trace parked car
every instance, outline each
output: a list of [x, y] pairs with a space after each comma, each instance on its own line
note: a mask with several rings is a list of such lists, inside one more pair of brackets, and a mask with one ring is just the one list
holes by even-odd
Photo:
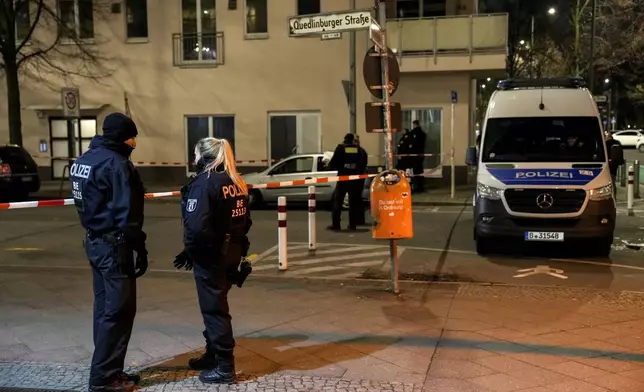
[[[246, 174], [242, 176], [248, 184], [261, 184], [337, 176], [337, 171], [330, 170], [327, 165], [332, 153], [301, 154], [295, 155], [286, 158], [271, 166], [262, 172]], [[279, 196], [286, 196], [289, 203], [306, 203], [308, 199], [308, 185], [299, 185], [274, 188], [259, 188], [251, 189], [249, 193], [249, 202], [252, 207], [257, 207], [267, 203], [276, 203]], [[325, 203], [330, 204], [333, 199], [337, 182], [316, 183], [316, 200], [318, 204]], [[365, 187], [367, 191], [362, 194], [364, 200], [369, 201], [369, 188], [370, 181], [365, 181]], [[345, 197], [344, 207], [348, 208], [348, 198]]]
[[632, 147], [637, 147], [638, 140], [644, 136], [643, 132], [640, 130], [622, 130], [624, 131], [619, 131], [612, 134], [613, 138], [621, 143], [623, 147], [627, 148]]
[[636, 145], [636, 147], [639, 151], [640, 152], [644, 153], [644, 136], [640, 136], [637, 140]]
[[0, 146], [0, 198], [5, 199], [26, 199], [30, 193], [38, 192], [41, 184], [38, 172], [38, 166], [27, 151], [22, 147], [15, 145]]

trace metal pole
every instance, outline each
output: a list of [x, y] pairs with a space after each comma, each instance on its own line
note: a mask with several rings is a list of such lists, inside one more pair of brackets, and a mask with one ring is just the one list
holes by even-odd
[[594, 88], [595, 86], [595, 76], [594, 67], [595, 47], [596, 25], [596, 13], [597, 9], [596, 4], [596, 0], [592, 0], [591, 5], [591, 34], [590, 51], [589, 68], [588, 72], [589, 76], [589, 83], [590, 91], [593, 95], [595, 92]]
[[[76, 139], [75, 138], [74, 119], [67, 119], [67, 127], [68, 149], [68, 165], [70, 169], [74, 162], [76, 155], [75, 150], [76, 152], [75, 143]], [[62, 177], [65, 178], [65, 170], [63, 170]]]
[[309, 242], [309, 251], [314, 252], [316, 249], [316, 186], [308, 186], [308, 220]]
[[[357, 133], [356, 102], [357, 89], [356, 88], [356, 32], [351, 30], [350, 35], [349, 62], [350, 61], [349, 69], [350, 73], [349, 99], [350, 113], [350, 133], [355, 134]], [[350, 0], [350, 9], [355, 10], [355, 0]]]
[[628, 216], [634, 216], [633, 204], [634, 194], [634, 183], [633, 185], [634, 179], [634, 169], [631, 165], [628, 169], [628, 175], [627, 198], [627, 212]]
[[455, 197], [455, 160], [454, 153], [455, 155], [454, 136], [454, 132], [455, 110], [455, 105], [452, 101], [451, 108], [451, 113], [450, 136], [451, 145], [450, 156], [450, 163], [451, 171], [450, 169], [451, 185], [451, 198], [454, 199]]
[[287, 199], [283, 195], [278, 198], [278, 271], [285, 271], [288, 269], [287, 254], [287, 248], [288, 244], [287, 237], [287, 216], [286, 207]]
[[[394, 170], [391, 125], [391, 116], [389, 84], [389, 70], [388, 63], [389, 53], [387, 41], [386, 20], [386, 2], [379, 2], [378, 15], [381, 27], [383, 30], [383, 39], [386, 50], [381, 57], [381, 66], [382, 72], [381, 79], [383, 88], [384, 108], [385, 113], [383, 126], [385, 137], [385, 158], [387, 170]], [[398, 277], [398, 257], [396, 241], [392, 239], [390, 242], [390, 262], [391, 278], [393, 287], [393, 291], [396, 295], [400, 292]]]
[[640, 185], [640, 165], [639, 160], [635, 160], [634, 163], [634, 198], [640, 198], [640, 189], [639, 191]]
[[530, 78], [533, 78], [534, 68], [533, 53], [534, 49], [535, 27], [535, 19], [534, 14], [531, 18], [531, 39], [529, 57], [530, 64], [529, 65], [529, 74]]

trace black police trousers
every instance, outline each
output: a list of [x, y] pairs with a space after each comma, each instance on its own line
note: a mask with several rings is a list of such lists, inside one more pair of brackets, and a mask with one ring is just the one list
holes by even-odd
[[132, 249], [124, 249], [118, 250], [117, 243], [107, 242], [102, 238], [85, 235], [85, 250], [93, 271], [94, 307], [93, 328], [94, 352], [91, 365], [89, 384], [95, 386], [110, 384], [124, 368], [124, 362], [133, 327], [136, 310], [136, 280], [134, 276], [134, 257]]
[[346, 195], [348, 194], [349, 198], [349, 227], [354, 228], [359, 224], [361, 224], [360, 214], [364, 215], [364, 210], [362, 200], [362, 189], [364, 185], [364, 182], [360, 180], [352, 180], [350, 181], [343, 181], [337, 182], [335, 193], [335, 197], [333, 201], [332, 220], [332, 226], [337, 229], [340, 229], [341, 221], [342, 206]]
[[205, 327], [204, 335], [207, 341], [206, 348], [206, 354], [214, 358], [221, 358], [232, 359], [235, 345], [228, 301], [228, 293], [233, 284], [230, 278], [230, 273], [238, 268], [241, 261], [241, 245], [232, 243], [227, 246], [226, 254], [217, 258], [207, 259], [199, 257], [199, 259], [194, 261], [194, 272], [199, 304]]

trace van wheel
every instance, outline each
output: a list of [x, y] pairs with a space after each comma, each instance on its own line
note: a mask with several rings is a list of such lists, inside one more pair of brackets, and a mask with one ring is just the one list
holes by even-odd
[[592, 246], [593, 254], [598, 257], [607, 257], [611, 254], [613, 239], [611, 238], [607, 238], [605, 239], [601, 239], [593, 241]]
[[491, 239], [482, 237], [481, 236], [477, 236], [476, 241], [476, 250], [477, 254], [482, 255], [486, 255], [492, 253], [493, 249], [493, 245]]
[[249, 207], [252, 208], [259, 208], [263, 206], [264, 205], [264, 201], [262, 195], [260, 191], [255, 189], [251, 189], [248, 196], [249, 196]]

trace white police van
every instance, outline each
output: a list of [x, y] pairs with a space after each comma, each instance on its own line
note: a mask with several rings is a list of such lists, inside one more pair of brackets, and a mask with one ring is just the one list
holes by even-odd
[[615, 225], [616, 209], [608, 160], [620, 162], [624, 152], [618, 147], [606, 152], [600, 116], [593, 98], [581, 78], [505, 80], [498, 83], [497, 89], [490, 98], [484, 122], [479, 146], [469, 148], [466, 154], [467, 165], [477, 165], [477, 186], [474, 199], [474, 236], [478, 254], [491, 253], [508, 239], [523, 242], [552, 242], [567, 243], [586, 241], [598, 256], [606, 256], [610, 253]]

